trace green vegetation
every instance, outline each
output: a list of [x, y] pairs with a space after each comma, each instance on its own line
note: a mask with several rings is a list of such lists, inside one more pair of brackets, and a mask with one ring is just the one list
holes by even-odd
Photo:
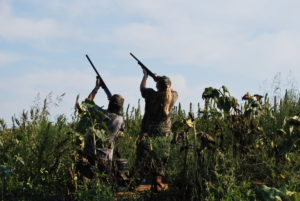
[[[170, 159], [168, 165], [168, 177], [164, 179], [170, 186], [169, 190], [157, 194], [149, 193], [133, 195], [123, 199], [132, 200], [229, 200], [282, 200], [293, 201], [300, 200], [300, 96], [293, 90], [287, 90], [282, 98], [275, 97], [270, 100], [268, 96], [245, 94], [242, 103], [238, 104], [237, 100], [231, 96], [227, 88], [223, 86], [219, 89], [211, 88], [206, 88], [202, 95], [205, 102], [203, 107], [198, 106], [197, 111], [184, 111], [180, 105], [173, 110], [173, 130], [176, 137], [172, 142]], [[83, 182], [74, 173], [78, 150], [80, 146], [75, 128], [78, 123], [78, 118], [76, 113], [70, 122], [62, 115], [51, 122], [47, 106], [47, 99], [41, 107], [36, 106], [25, 112], [18, 118], [12, 117], [13, 127], [8, 127], [4, 121], [0, 121], [0, 200], [114, 200], [115, 186], [111, 176], [100, 172], [90, 182]], [[142, 118], [140, 107], [132, 108], [128, 107], [124, 113], [127, 127], [122, 138], [118, 142], [119, 150], [123, 158], [128, 158], [130, 170], [133, 168], [135, 157], [135, 145], [139, 132]]]

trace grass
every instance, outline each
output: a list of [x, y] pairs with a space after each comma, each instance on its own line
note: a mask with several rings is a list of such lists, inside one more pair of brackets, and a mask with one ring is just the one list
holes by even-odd
[[[184, 111], [179, 104], [173, 111], [173, 130], [179, 137], [177, 143], [171, 144], [171, 151], [167, 169], [168, 175], [165, 179], [171, 187], [168, 192], [157, 194], [134, 195], [130, 200], [152, 200], [156, 199], [167, 200], [270, 200], [274, 199], [291, 200], [299, 200], [300, 184], [300, 102], [299, 95], [293, 90], [287, 90], [282, 98], [275, 98], [271, 101], [267, 94], [263, 97], [247, 94], [239, 105], [234, 97], [232, 97], [225, 86], [219, 89], [207, 88], [202, 97], [206, 101], [202, 109], [199, 105], [195, 115], [191, 115], [191, 111]], [[47, 110], [47, 99], [43, 105], [33, 107], [28, 111], [24, 111], [21, 116], [12, 118], [12, 127], [7, 127], [4, 121], [0, 120], [0, 200], [113, 200], [115, 188], [113, 177], [100, 172], [88, 183], [84, 183], [74, 174], [76, 165], [77, 151], [80, 147], [78, 143], [78, 137], [82, 134], [75, 132], [79, 117], [75, 115], [69, 123], [64, 115], [57, 117], [54, 121], [50, 121], [50, 115]], [[128, 159], [130, 169], [134, 167], [136, 142], [140, 129], [142, 117], [140, 107], [134, 108], [128, 106], [125, 111], [126, 129], [123, 137], [118, 140], [118, 148], [123, 158]], [[78, 191], [73, 191], [76, 183]]]

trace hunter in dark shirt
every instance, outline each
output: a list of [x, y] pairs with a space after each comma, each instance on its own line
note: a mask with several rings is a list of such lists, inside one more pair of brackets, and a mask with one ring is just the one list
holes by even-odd
[[165, 167], [169, 156], [171, 136], [171, 115], [174, 104], [178, 98], [178, 93], [171, 88], [171, 80], [165, 76], [158, 77], [156, 84], [157, 91], [150, 88], [146, 88], [146, 84], [148, 76], [147, 72], [143, 70], [144, 75], [140, 85], [140, 89], [142, 96], [145, 100], [145, 112], [143, 117], [140, 137], [137, 146], [137, 158], [136, 163], [140, 170], [139, 172], [141, 180], [149, 179], [150, 180], [154, 190], [157, 191], [167, 188], [167, 185], [162, 182], [162, 178], [165, 174]]

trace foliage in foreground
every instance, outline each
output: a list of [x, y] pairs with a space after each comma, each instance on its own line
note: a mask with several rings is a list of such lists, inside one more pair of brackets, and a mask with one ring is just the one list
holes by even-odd
[[[168, 165], [168, 176], [166, 180], [170, 186], [170, 190], [159, 194], [147, 193], [143, 195], [138, 194], [131, 196], [129, 200], [153, 200], [158, 198], [164, 200], [300, 200], [300, 98], [293, 90], [287, 91], [283, 99], [275, 98], [271, 102], [267, 96], [245, 94], [241, 106], [230, 94], [225, 86], [220, 89], [206, 88], [202, 95], [205, 102], [203, 109], [198, 105], [197, 111], [183, 111], [180, 105], [174, 109], [173, 118], [173, 131], [175, 136], [172, 142], [171, 153]], [[51, 123], [46, 99], [42, 108], [34, 107], [25, 112], [18, 118], [12, 117], [13, 126], [8, 128], [4, 121], [0, 122], [0, 200], [113, 200], [116, 189], [112, 179], [100, 172], [89, 182], [83, 183], [74, 173], [77, 154], [80, 144], [77, 143], [78, 135], [74, 130], [79, 120], [75, 118], [70, 122], [62, 115], [58, 117]], [[119, 150], [123, 158], [127, 158], [132, 170], [135, 158], [135, 146], [141, 123], [141, 109], [128, 107], [124, 114], [127, 126], [124, 137], [119, 140]], [[77, 186], [76, 192], [73, 186]]]

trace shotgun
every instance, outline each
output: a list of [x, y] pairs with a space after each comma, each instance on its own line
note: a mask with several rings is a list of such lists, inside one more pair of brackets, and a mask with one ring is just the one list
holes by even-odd
[[105, 83], [100, 75], [94, 65], [90, 59], [88, 55], [86, 55], [86, 57], [90, 63], [97, 75], [100, 79], [101, 83], [101, 86], [104, 90], [108, 98], [108, 100], [110, 100], [112, 96], [112, 95]]
[[131, 53], [130, 54], [138, 63], [141, 67], [147, 71], [147, 74], [151, 76], [154, 80], [155, 81], [159, 80], [158, 79], [158, 76], [154, 73], [149, 70], [144, 64]]

